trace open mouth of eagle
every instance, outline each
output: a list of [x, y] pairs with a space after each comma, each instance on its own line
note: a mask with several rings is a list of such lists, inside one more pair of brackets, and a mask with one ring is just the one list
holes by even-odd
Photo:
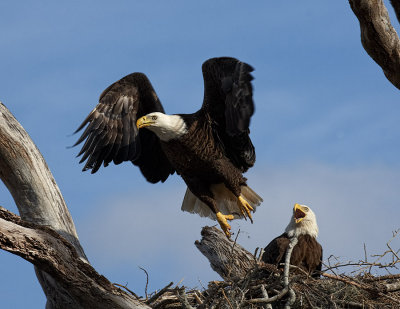
[[306, 215], [306, 213], [302, 210], [300, 205], [298, 204], [296, 204], [294, 208], [294, 218], [296, 223], [298, 223], [303, 220]]

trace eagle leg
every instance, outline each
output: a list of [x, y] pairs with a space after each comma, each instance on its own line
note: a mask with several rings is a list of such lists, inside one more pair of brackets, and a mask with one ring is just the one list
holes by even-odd
[[239, 208], [241, 211], [245, 219], [246, 219], [246, 214], [249, 219], [250, 219], [251, 223], [253, 223], [252, 214], [251, 216], [251, 211], [255, 212], [254, 211], [253, 207], [240, 195], [238, 198], [238, 204]]
[[216, 214], [217, 220], [225, 234], [228, 239], [229, 239], [231, 235], [230, 231], [231, 227], [228, 223], [227, 220], [233, 220], [235, 216], [231, 215], [224, 215], [220, 212], [217, 212]]

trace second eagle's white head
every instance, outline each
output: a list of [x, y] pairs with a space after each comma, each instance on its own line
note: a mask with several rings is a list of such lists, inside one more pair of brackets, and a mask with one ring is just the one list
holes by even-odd
[[288, 225], [285, 230], [289, 237], [303, 235], [307, 234], [315, 238], [318, 236], [318, 227], [315, 213], [311, 209], [311, 208], [305, 205], [301, 205], [296, 203], [293, 209], [293, 214], [291, 219]]
[[187, 133], [187, 128], [186, 124], [184, 120], [181, 116], [177, 115], [168, 115], [158, 112], [154, 112], [146, 115], [138, 119], [136, 123], [138, 129], [145, 127], [155, 133], [160, 140], [167, 142], [173, 139], [176, 139]]

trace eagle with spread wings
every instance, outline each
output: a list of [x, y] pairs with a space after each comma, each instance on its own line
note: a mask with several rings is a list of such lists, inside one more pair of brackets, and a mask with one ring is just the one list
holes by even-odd
[[248, 218], [252, 221], [252, 214], [263, 199], [247, 185], [247, 179], [242, 175], [255, 163], [255, 149], [249, 136], [250, 120], [254, 112], [251, 66], [234, 58], [222, 57], [207, 60], [202, 66], [204, 81], [204, 99], [201, 108], [193, 114], [167, 115], [148, 78], [142, 73], [131, 73], [106, 88], [100, 96], [99, 102], [75, 132], [85, 129], [75, 145], [85, 142], [78, 156], [82, 156], [80, 163], [86, 161], [82, 171], [90, 170], [93, 174], [103, 165], [107, 167], [112, 160], [116, 165], [128, 160], [138, 167], [146, 180], [152, 183], [163, 182], [175, 172], [182, 177], [187, 186], [181, 209], [217, 220], [225, 234], [229, 239], [231, 227], [227, 221], [239, 218]]

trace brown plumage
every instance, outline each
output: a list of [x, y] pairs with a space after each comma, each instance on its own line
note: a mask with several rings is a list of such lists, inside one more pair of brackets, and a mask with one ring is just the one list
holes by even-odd
[[163, 108], [150, 82], [143, 73], [130, 74], [108, 87], [100, 97], [99, 103], [77, 130], [81, 130], [88, 124], [86, 129], [76, 144], [86, 141], [79, 154], [83, 156], [80, 162], [87, 160], [83, 170], [91, 169], [94, 174], [103, 163], [105, 167], [112, 161], [116, 164], [126, 161], [130, 161], [139, 167], [145, 178], [152, 183], [165, 180], [176, 171], [186, 182], [188, 189], [181, 209], [217, 219], [229, 238], [230, 225], [225, 221], [235, 218], [251, 217], [251, 213], [262, 200], [257, 194], [248, 187], [242, 174], [255, 163], [255, 150], [249, 136], [249, 123], [254, 110], [252, 95], [251, 75], [252, 67], [233, 58], [211, 58], [202, 65], [205, 87], [203, 104], [200, 110], [192, 114], [165, 115]]
[[271, 241], [265, 248], [262, 257], [262, 259], [265, 263], [274, 264], [281, 268], [280, 264], [285, 262], [286, 251], [290, 242], [290, 238], [297, 234], [298, 241], [292, 252], [291, 257], [290, 264], [300, 267], [314, 277], [319, 278], [322, 265], [322, 247], [316, 239], [318, 232], [318, 228], [315, 215], [310, 208], [304, 205], [295, 204], [292, 218], [285, 232]]

